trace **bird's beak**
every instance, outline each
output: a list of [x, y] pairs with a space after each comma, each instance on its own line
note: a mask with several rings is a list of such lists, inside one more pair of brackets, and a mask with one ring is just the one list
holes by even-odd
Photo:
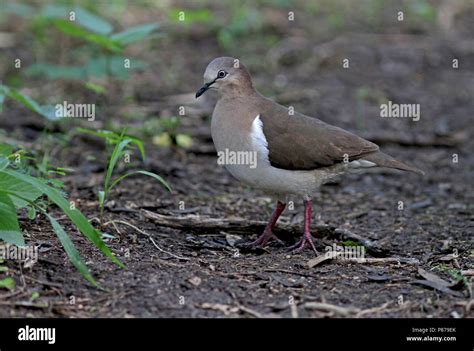
[[195, 96], [196, 98], [196, 99], [202, 95], [210, 88], [213, 83], [214, 85], [215, 80], [212, 81], [207, 83], [206, 83], [197, 91]]

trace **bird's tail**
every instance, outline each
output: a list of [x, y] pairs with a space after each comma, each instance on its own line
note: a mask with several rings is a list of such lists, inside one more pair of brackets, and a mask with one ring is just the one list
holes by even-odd
[[418, 168], [411, 166], [405, 164], [386, 154], [379, 151], [374, 153], [366, 155], [362, 158], [365, 160], [370, 161], [376, 164], [380, 167], [392, 168], [395, 169], [412, 172], [416, 173], [420, 175], [424, 175], [424, 172]]

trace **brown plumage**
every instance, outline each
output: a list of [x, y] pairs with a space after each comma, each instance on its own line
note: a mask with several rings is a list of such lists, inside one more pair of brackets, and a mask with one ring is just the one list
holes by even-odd
[[302, 239], [297, 245], [297, 249], [302, 250], [308, 243], [316, 253], [309, 229], [311, 214], [311, 198], [316, 194], [318, 187], [335, 177], [352, 171], [375, 167], [391, 168], [423, 174], [418, 168], [407, 165], [380, 151], [377, 145], [352, 133], [314, 118], [296, 112], [290, 113], [289, 109], [259, 94], [253, 87], [250, 75], [246, 69], [238, 60], [228, 57], [214, 59], [207, 67], [204, 76], [205, 84], [196, 94], [196, 98], [210, 89], [216, 89], [220, 95], [214, 111], [211, 124], [212, 136], [216, 149], [220, 153], [227, 152], [256, 154], [256, 163], [252, 166], [241, 164], [224, 164], [230, 173], [243, 182], [278, 196], [279, 202], [277, 208], [263, 234], [253, 243], [263, 246], [271, 239], [277, 239], [272, 232], [272, 228], [285, 206], [284, 199], [288, 194], [304, 196], [305, 202], [305, 231]]
[[272, 165], [279, 168], [291, 170], [309, 170], [355, 160], [362, 158], [372, 162], [382, 167], [391, 168], [423, 174], [421, 170], [407, 165], [379, 151], [379, 146], [352, 133], [324, 122], [316, 118], [307, 116], [296, 112], [292, 115], [289, 114], [288, 109], [262, 97], [262, 112], [260, 116], [263, 123], [263, 130], [268, 142], [269, 158]]

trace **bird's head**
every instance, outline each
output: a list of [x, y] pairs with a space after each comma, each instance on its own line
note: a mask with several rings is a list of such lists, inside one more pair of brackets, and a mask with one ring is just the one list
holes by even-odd
[[239, 60], [231, 57], [220, 57], [211, 61], [206, 68], [204, 75], [204, 84], [196, 93], [196, 99], [208, 90], [213, 89], [217, 90], [220, 94], [224, 94], [227, 92], [245, 92], [249, 89], [252, 89], [252, 84], [250, 76], [246, 68], [241, 64]]

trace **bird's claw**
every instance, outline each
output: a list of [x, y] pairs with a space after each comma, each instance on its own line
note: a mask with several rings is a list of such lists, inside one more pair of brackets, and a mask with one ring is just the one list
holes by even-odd
[[303, 237], [295, 244], [289, 247], [288, 250], [294, 253], [301, 253], [305, 248], [308, 243], [317, 257], [319, 254], [315, 247], [311, 234], [308, 232], [309, 233], [304, 233]]
[[283, 241], [278, 238], [272, 231], [266, 231], [261, 235], [260, 235], [256, 240], [249, 243], [242, 244], [242, 246], [247, 247], [260, 247], [262, 248], [266, 246], [269, 242], [273, 240], [277, 242], [281, 245], [284, 245]]

